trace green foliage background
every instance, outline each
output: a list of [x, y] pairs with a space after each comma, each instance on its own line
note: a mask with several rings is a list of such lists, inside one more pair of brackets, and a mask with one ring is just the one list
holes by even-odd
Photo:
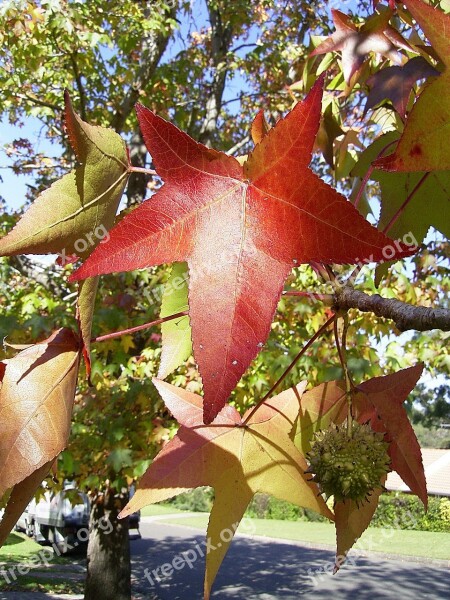
[[[330, 68], [329, 114], [346, 134], [331, 147], [335, 162], [330, 166], [318, 151], [312, 168], [348, 194], [355, 194], [361, 180], [349, 175], [363, 149], [379, 133], [403, 126], [388, 101], [363, 117], [368, 77], [384, 67], [383, 59], [371, 54], [359, 84], [347, 95], [337, 54], [307, 58], [319, 39], [333, 31], [324, 2], [291, 1], [279, 9], [279, 3], [269, 0], [258, 2], [208, 3], [220, 11], [222, 23], [231, 30], [231, 43], [218, 58], [213, 56], [213, 41], [204, 8], [197, 14], [188, 2], [77, 0], [5, 1], [0, 8], [0, 42], [5, 50], [0, 71], [0, 117], [20, 127], [33, 117], [42, 127], [42, 135], [55, 144], [55, 156], [44, 156], [33, 139], [15, 140], [4, 149], [17, 176], [31, 171], [35, 176], [28, 200], [73, 166], [75, 161], [63, 131], [61, 115], [64, 88], [71, 90], [76, 110], [92, 124], [115, 127], [130, 144], [138, 127], [132, 110], [124, 114], [124, 101], [133, 96], [195, 137], [200, 137], [206, 113], [206, 99], [213, 96], [216, 78], [225, 72], [225, 94], [210, 142], [218, 149], [228, 150], [238, 143], [240, 155], [251, 147], [248, 136], [251, 120], [262, 105], [272, 123], [308, 91], [320, 71]], [[100, 487], [107, 480], [120, 487], [140, 476], [159, 449], [174, 434], [175, 426], [149, 379], [157, 373], [161, 349], [159, 329], [154, 329], [93, 345], [91, 386], [81, 377], [76, 400], [71, 444], [58, 461], [61, 478], [74, 476], [81, 486]], [[67, 269], [32, 265], [33, 278], [23, 258], [0, 259], [0, 335], [16, 345], [45, 339], [56, 327], [75, 326], [75, 286], [66, 284]], [[350, 311], [348, 363], [355, 383], [423, 360], [429, 376], [449, 374], [448, 334], [429, 332], [400, 337], [390, 322], [371, 315]], [[328, 316], [330, 308], [315, 299], [284, 296], [280, 302], [269, 340], [231, 397], [238, 407], [244, 409], [261, 398]], [[96, 336], [158, 319], [160, 290], [169, 275], [166, 267], [101, 278], [92, 335]], [[365, 290], [416, 304], [448, 306], [448, 242], [439, 234], [432, 234], [430, 243], [410, 263], [393, 265], [377, 290], [372, 269], [364, 268], [356, 284]], [[285, 379], [284, 388], [306, 378], [310, 385], [342, 377], [342, 371], [330, 332], [317, 341]], [[308, 265], [294, 270], [285, 289], [330, 293]], [[201, 383], [192, 357], [168, 380], [198, 393]], [[379, 214], [380, 190], [376, 183], [370, 182], [360, 208], [374, 223]], [[169, 41], [166, 52], [146, 79], [142, 80], [152, 44], [162, 43]], [[8, 232], [22, 213], [0, 205], [0, 233]], [[359, 2], [356, 20], [363, 21], [372, 10], [370, 0]], [[149, 181], [146, 194], [152, 194], [160, 182]], [[351, 268], [336, 268], [337, 275], [350, 274]], [[4, 357], [12, 355], [5, 346]]]

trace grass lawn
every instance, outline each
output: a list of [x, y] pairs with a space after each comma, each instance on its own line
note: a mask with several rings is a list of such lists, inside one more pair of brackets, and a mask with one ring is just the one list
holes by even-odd
[[[450, 534], [446, 533], [374, 528], [369, 528], [361, 537], [356, 546], [358, 550], [429, 558], [450, 560]], [[260, 519], [244, 519], [237, 532], [274, 538], [301, 541], [314, 544], [335, 547], [335, 530], [333, 524], [298, 521], [291, 521]], [[209, 516], [203, 515], [193, 517], [168, 519], [163, 521], [169, 524], [175, 524], [198, 528], [206, 531]]]
[[18, 576], [15, 582], [7, 583], [3, 577], [0, 577], [0, 591], [17, 591], [37, 592], [63, 594], [79, 594], [83, 593], [84, 587], [84, 582], [76, 581], [55, 581], [49, 573], [48, 578], [40, 577], [37, 579], [34, 575]]
[[141, 511], [141, 516], [156, 516], [168, 514], [182, 514], [186, 511], [182, 511], [170, 505], [166, 504], [153, 504], [143, 508]]
[[0, 562], [6, 562], [10, 563], [25, 562], [42, 550], [42, 547], [33, 540], [22, 533], [14, 532], [9, 535], [4, 545], [0, 549]]
[[[77, 581], [70, 581], [70, 578], [63, 577], [58, 581], [52, 576], [52, 572], [36, 577], [32, 573], [21, 575], [17, 570], [18, 565], [29, 566], [36, 566], [41, 562], [39, 554], [44, 548], [29, 538], [25, 534], [14, 532], [9, 535], [5, 543], [0, 549], [0, 563], [4, 563], [0, 567], [0, 591], [34, 591], [64, 593], [82, 593], [83, 585]], [[63, 564], [70, 564], [73, 560], [62, 557], [49, 557], [47, 547], [46, 559], [56, 566]]]

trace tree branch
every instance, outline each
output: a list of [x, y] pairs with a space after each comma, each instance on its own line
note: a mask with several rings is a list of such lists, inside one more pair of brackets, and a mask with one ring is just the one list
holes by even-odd
[[371, 312], [380, 317], [384, 317], [393, 320], [397, 328], [401, 331], [411, 330], [422, 331], [437, 329], [444, 331], [450, 331], [450, 309], [425, 307], [421, 306], [414, 306], [395, 299], [390, 299], [382, 298], [379, 294], [370, 295], [347, 286], [338, 289], [335, 293], [335, 308], [346, 310], [350, 308], [356, 308], [363, 312]]
[[80, 73], [76, 59], [76, 54], [70, 53], [70, 62], [71, 62], [80, 100], [80, 115], [83, 121], [87, 121], [86, 110], [86, 96]]
[[[126, 191], [127, 201], [127, 206], [130, 207], [141, 203], [146, 195], [147, 185], [151, 175], [140, 172], [135, 172], [130, 174]], [[133, 167], [144, 168], [147, 151], [144, 140], [139, 129], [132, 136], [129, 144], [130, 160]]]
[[235, 154], [242, 148], [251, 141], [250, 135], [246, 135], [243, 139], [236, 143], [233, 147], [228, 150], [227, 150], [226, 154], [231, 156]]
[[46, 107], [58, 112], [62, 110], [62, 106], [57, 105], [40, 99], [28, 93], [20, 94], [17, 93], [12, 95], [18, 99], [27, 100], [32, 103], [38, 106]]
[[222, 104], [222, 100], [228, 68], [227, 69], [226, 59], [232, 39], [233, 33], [232, 27], [230, 22], [224, 24], [222, 18], [222, 13], [217, 3], [211, 0], [207, 0], [207, 4], [211, 26], [211, 56], [214, 67], [214, 72], [209, 95], [206, 101], [206, 110], [204, 120], [200, 130], [199, 141], [208, 146], [212, 145], [214, 134], [217, 128], [217, 122]]
[[[142, 41], [141, 52], [139, 67], [132, 83], [124, 99], [112, 119], [111, 126], [118, 132], [122, 131], [126, 120], [140, 96], [141, 89], [144, 89], [151, 79], [167, 46], [173, 28], [168, 27], [149, 31]], [[151, 0], [146, 2], [146, 6], [143, 12], [146, 19], [150, 17], [152, 11], [158, 10], [162, 10], [160, 0]], [[176, 13], [178, 2], [172, 2], [170, 10], [166, 11], [167, 18], [174, 18]]]
[[69, 293], [69, 290], [62, 285], [61, 279], [58, 275], [58, 272], [53, 265], [48, 266], [48, 267], [38, 264], [28, 257], [23, 255], [9, 256], [9, 264], [21, 275], [36, 282], [59, 298], [61, 298]]

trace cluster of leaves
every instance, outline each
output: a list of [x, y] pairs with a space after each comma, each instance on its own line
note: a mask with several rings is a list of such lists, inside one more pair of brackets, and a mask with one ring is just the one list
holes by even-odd
[[[445, 36], [450, 17], [419, 0], [404, 0], [411, 14], [397, 12], [408, 24], [412, 14], [434, 46], [432, 50], [401, 36], [391, 24], [392, 9], [383, 8], [358, 27], [348, 16], [334, 10], [335, 33], [317, 45], [304, 65], [303, 85], [310, 93], [271, 128], [261, 112], [254, 119], [251, 131], [254, 147], [247, 156], [235, 158], [200, 144], [172, 124], [138, 103], [138, 121], [157, 174], [164, 182], [153, 197], [116, 222], [116, 213], [132, 167], [123, 139], [111, 129], [89, 125], [75, 113], [66, 93], [65, 126], [79, 165], [39, 196], [13, 229], [0, 240], [0, 255], [58, 253], [63, 263], [85, 260], [69, 281], [80, 280], [77, 298], [78, 336], [66, 327], [0, 364], [0, 417], [11, 425], [0, 458], [5, 515], [0, 525], [2, 540], [67, 441], [80, 356], [92, 381], [104, 369], [91, 359], [92, 328], [98, 279], [102, 274], [175, 263], [162, 298], [161, 314], [163, 347], [156, 388], [180, 425], [176, 435], [162, 450], [141, 479], [140, 487], [121, 516], [198, 486], [209, 485], [216, 491], [208, 532], [213, 548], [206, 558], [205, 599], [232, 539], [225, 540], [221, 533], [239, 522], [254, 494], [261, 491], [315, 511], [335, 521], [337, 536], [336, 570], [374, 515], [382, 488], [382, 478], [361, 506], [349, 498], [334, 499], [333, 512], [307, 474], [307, 458], [315, 432], [346, 422], [366, 423], [385, 438], [392, 467], [426, 506], [427, 496], [420, 449], [402, 404], [422, 374], [421, 364], [355, 385], [346, 350], [348, 322], [338, 311], [328, 309], [327, 320], [299, 353], [298, 358], [333, 324], [340, 368], [346, 377], [305, 390], [306, 381], [270, 399], [271, 390], [242, 416], [227, 401], [247, 368], [265, 345], [284, 286], [294, 266], [310, 264], [324, 284], [337, 285], [338, 265], [403, 258], [418, 250], [385, 234], [404, 240], [408, 234], [421, 243], [431, 225], [448, 235], [447, 224], [439, 217], [447, 202], [448, 144], [441, 130], [450, 122], [448, 99], [448, 41]], [[352, 170], [355, 176], [380, 182], [383, 208], [377, 229], [358, 212], [362, 191], [350, 202], [309, 169], [314, 144], [320, 144], [329, 163], [335, 164], [334, 140], [342, 134], [335, 116], [341, 101], [366, 80], [372, 89], [366, 108], [374, 107], [392, 80], [403, 85], [391, 100], [399, 118], [406, 120], [402, 134], [380, 135], [357, 162], [337, 160], [341, 175]], [[193, 354], [203, 383], [203, 397], [163, 381]], [[139, 362], [140, 350], [117, 383], [102, 381], [104, 398], [122, 396], [121, 380], [149, 378], [155, 365]], [[126, 447], [105, 456], [100, 446], [93, 459], [129, 468], [130, 478], [142, 473], [143, 462], [134, 470]], [[392, 60], [397, 69], [369, 81], [370, 60], [366, 59], [372, 50]], [[327, 88], [332, 91], [320, 126], [325, 67], [332, 67], [336, 51], [342, 52], [342, 66]], [[135, 387], [127, 382], [126, 399], [133, 399], [137, 433], [147, 398], [138, 380]], [[409, 112], [410, 81], [432, 77]], [[122, 336], [124, 356], [135, 343], [130, 334], [147, 326], [140, 323]], [[119, 418], [110, 432], [112, 442], [129, 435]], [[439, 192], [431, 211], [420, 198], [431, 190]], [[113, 402], [105, 402], [102, 429], [107, 430]], [[133, 298], [116, 297], [126, 311], [133, 312]], [[378, 281], [389, 272], [385, 265], [376, 272]], [[396, 143], [394, 153], [383, 156]]]

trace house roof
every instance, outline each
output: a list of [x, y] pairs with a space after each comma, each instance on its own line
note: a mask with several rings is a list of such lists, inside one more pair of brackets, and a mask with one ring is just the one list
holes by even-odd
[[[422, 455], [426, 478], [428, 495], [450, 496], [450, 449], [430, 449], [422, 448]], [[390, 491], [394, 491], [411, 492], [409, 488], [403, 481], [397, 473], [391, 471], [388, 475], [385, 487]]]

